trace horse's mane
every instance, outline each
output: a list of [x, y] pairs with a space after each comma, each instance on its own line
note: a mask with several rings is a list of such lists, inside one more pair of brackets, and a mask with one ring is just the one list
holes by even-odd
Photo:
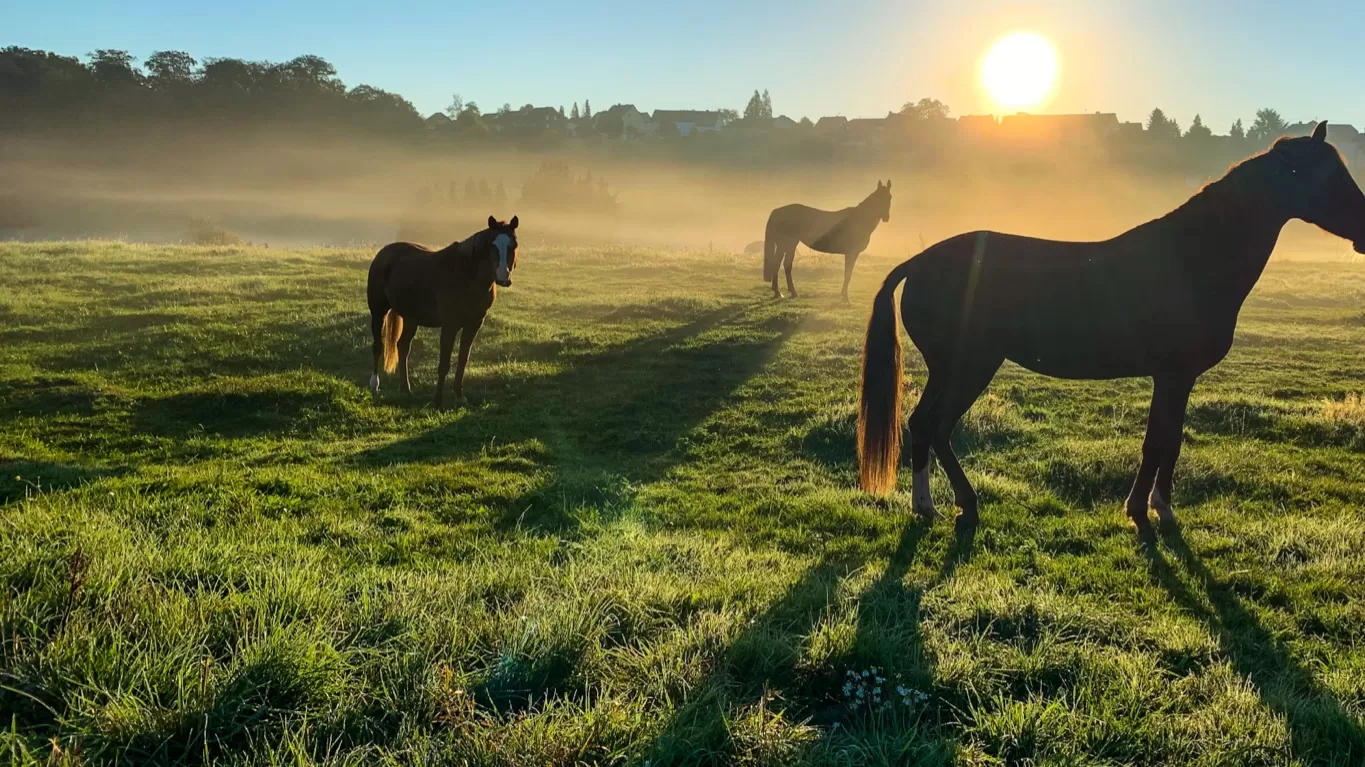
[[[1264, 183], [1264, 173], [1267, 158], [1278, 149], [1286, 145], [1310, 142], [1311, 137], [1282, 136], [1269, 148], [1232, 164], [1229, 169], [1221, 178], [1208, 182], [1185, 203], [1177, 211], [1198, 201], [1202, 203], [1221, 202], [1228, 192], [1240, 191], [1249, 183]], [[1336, 147], [1328, 145], [1344, 164], [1345, 158]]]

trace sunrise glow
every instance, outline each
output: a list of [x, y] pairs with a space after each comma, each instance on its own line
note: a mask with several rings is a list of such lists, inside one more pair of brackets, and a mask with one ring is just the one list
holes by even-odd
[[1057, 54], [1052, 44], [1039, 35], [1029, 32], [1017, 32], [1002, 37], [990, 49], [981, 62], [981, 74], [982, 84], [995, 106], [1005, 109], [1025, 109], [1035, 107], [1042, 103], [1052, 91], [1057, 75]]

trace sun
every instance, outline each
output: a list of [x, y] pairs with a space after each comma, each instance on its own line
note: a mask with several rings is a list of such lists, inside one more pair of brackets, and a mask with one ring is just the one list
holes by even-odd
[[1057, 54], [1052, 44], [1039, 35], [1029, 32], [1015, 32], [1001, 38], [991, 48], [981, 63], [982, 82], [988, 94], [997, 106], [1011, 110], [1037, 106], [1049, 95], [1057, 76]]

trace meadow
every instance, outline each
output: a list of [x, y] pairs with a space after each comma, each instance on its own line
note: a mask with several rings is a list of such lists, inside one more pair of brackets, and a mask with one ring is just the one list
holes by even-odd
[[[466, 410], [430, 411], [437, 334], [418, 333], [412, 398], [388, 376], [377, 400], [363, 391], [370, 367], [364, 284], [370, 249], [217, 248], [62, 242], [0, 245], [0, 752], [14, 764], [466, 764], [1351, 765], [1365, 762], [1365, 263], [1275, 259], [1246, 306], [1230, 358], [1202, 379], [1191, 401], [1174, 500], [1182, 527], [1143, 547], [1121, 509], [1140, 452], [1150, 381], [1065, 382], [1006, 366], [954, 437], [984, 504], [976, 536], [957, 538], [948, 519], [925, 522], [910, 514], [908, 471], [897, 494], [872, 498], [856, 488], [855, 407], [862, 334], [874, 289], [899, 255], [864, 256], [845, 305], [838, 302], [839, 257], [797, 256], [798, 300], [770, 300], [757, 255], [522, 246], [513, 288], [502, 291], [473, 353]], [[923, 383], [923, 368], [907, 344], [908, 386]], [[950, 489], [934, 472], [939, 511], [951, 514]]]

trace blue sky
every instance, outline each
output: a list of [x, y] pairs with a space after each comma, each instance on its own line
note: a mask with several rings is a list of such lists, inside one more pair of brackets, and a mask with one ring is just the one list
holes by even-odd
[[425, 114], [443, 108], [456, 91], [489, 110], [505, 102], [560, 106], [590, 98], [595, 110], [626, 101], [643, 109], [742, 107], [754, 88], [770, 90], [776, 112], [815, 118], [822, 115], [879, 116], [913, 98], [938, 97], [957, 115], [990, 110], [977, 85], [977, 62], [993, 38], [1026, 28], [1055, 41], [1062, 72], [1053, 100], [1042, 111], [1116, 111], [1122, 119], [1139, 120], [1157, 105], [1186, 125], [1197, 111], [1219, 133], [1238, 117], [1248, 122], [1257, 108], [1271, 105], [1291, 121], [1326, 118], [1365, 127], [1365, 1], [1322, 0], [1300, 4], [1259, 0], [1064, 0], [1028, 2], [997, 0], [683, 0], [672, 2], [512, 2], [456, 0], [444, 3], [328, 1], [207, 3], [160, 0], [47, 0], [41, 3], [0, 0], [0, 43], [82, 55], [96, 48], [125, 48], [140, 59], [157, 49], [180, 49], [196, 55], [278, 60], [313, 52], [333, 62], [348, 85], [366, 83], [403, 94]]

